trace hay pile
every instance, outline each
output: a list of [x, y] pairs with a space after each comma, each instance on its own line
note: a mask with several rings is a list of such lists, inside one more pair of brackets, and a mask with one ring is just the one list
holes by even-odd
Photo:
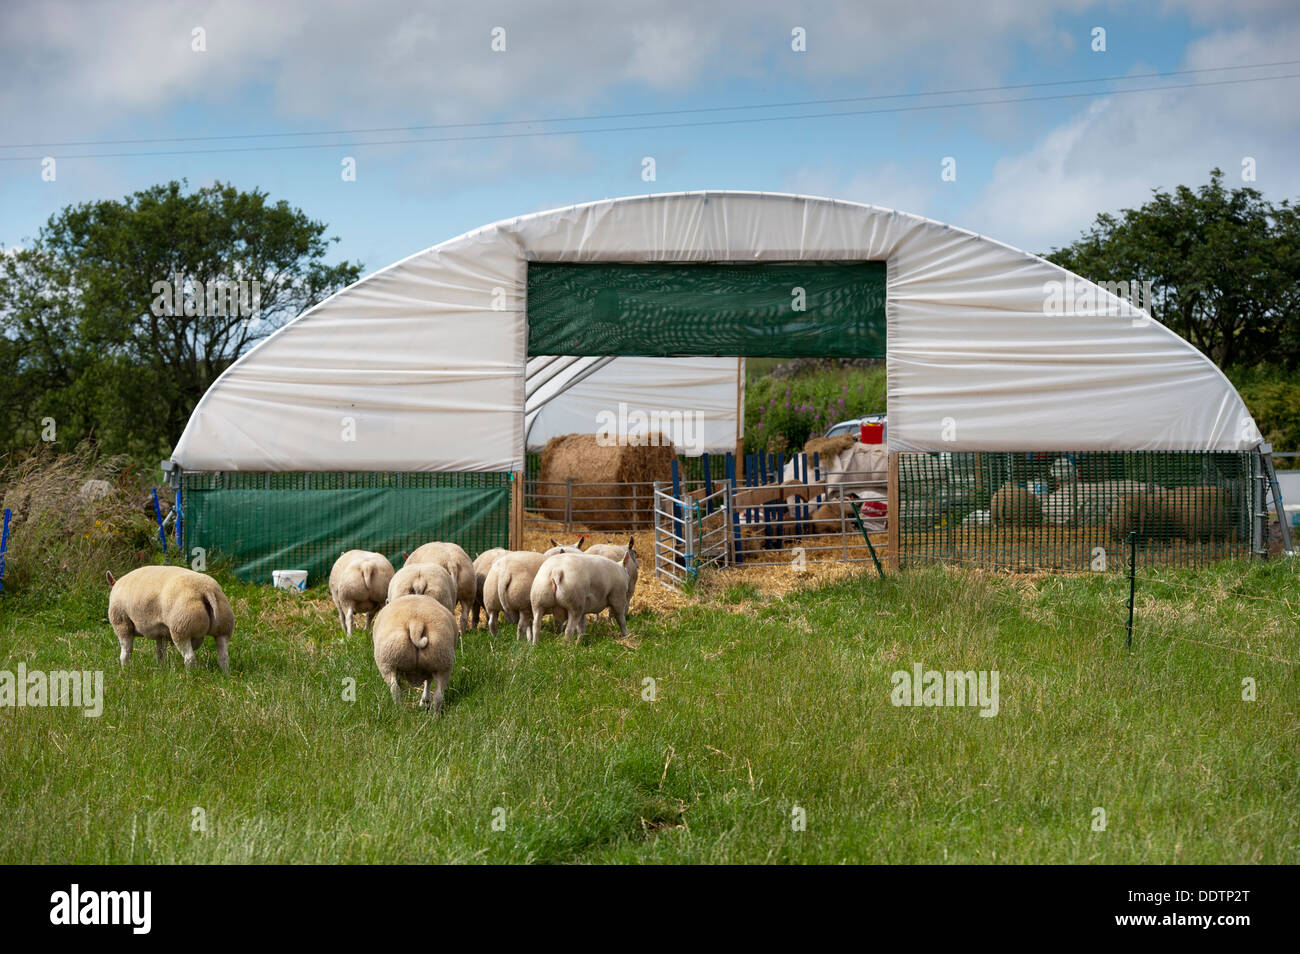
[[653, 493], [649, 484], [655, 480], [671, 481], [671, 466], [676, 452], [670, 441], [660, 433], [646, 435], [647, 443], [635, 446], [617, 445], [603, 446], [593, 434], [571, 434], [552, 438], [543, 449], [537, 487], [537, 504], [548, 519], [561, 521], [565, 519], [566, 480], [573, 478], [571, 519], [575, 523], [596, 530], [621, 530], [648, 523], [652, 519]]
[[814, 454], [819, 454], [823, 463], [834, 458], [844, 451], [855, 446], [857, 439], [853, 434], [844, 434], [831, 437], [815, 437], [808, 440], [803, 447], [803, 451], [811, 461]]

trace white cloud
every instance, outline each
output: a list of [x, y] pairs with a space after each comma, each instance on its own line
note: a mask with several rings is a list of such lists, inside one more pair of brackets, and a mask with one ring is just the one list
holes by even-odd
[[[1003, 60], [989, 53], [1013, 42], [1055, 46], [1063, 42], [1044, 5], [1034, 0], [948, 5], [923, 0], [876, 11], [854, 2], [815, 4], [777, 0], [753, 0], [739, 12], [729, 5], [670, 0], [645, 5], [579, 0], [541, 4], [528, 0], [509, 0], [489, 7], [473, 0], [421, 9], [401, 0], [252, 3], [247, 0], [221, 0], [199, 5], [155, 2], [86, 4], [64, 0], [10, 0], [0, 15], [0, 59], [10, 80], [0, 91], [0, 116], [43, 137], [104, 127], [186, 104], [224, 105], [253, 90], [269, 90], [269, 105], [283, 122], [323, 121], [335, 127], [371, 124], [368, 120], [473, 121], [501, 114], [526, 117], [597, 108], [612, 95], [631, 89], [659, 93], [692, 90], [703, 80], [803, 80], [815, 86], [856, 76], [867, 93], [896, 91], [919, 77], [932, 89], [958, 80], [975, 85], [998, 78]], [[241, 131], [249, 118], [219, 113], [218, 132]], [[807, 53], [790, 50], [790, 31], [796, 24], [807, 29]], [[507, 52], [491, 52], [491, 29], [506, 28]], [[207, 53], [191, 51], [191, 30], [206, 30]]]
[[[1300, 194], [1300, 79], [1113, 97], [1094, 102], [1037, 139], [1032, 148], [996, 162], [990, 182], [965, 214], [962, 224], [1037, 252], [1073, 241], [1099, 212], [1139, 206], [1150, 198], [1151, 189], [1204, 184], [1212, 167], [1222, 168], [1228, 186], [1252, 185], [1276, 200]], [[1291, 59], [1300, 47], [1300, 23], [1262, 31], [1251, 29], [1212, 34], [1189, 46], [1185, 60], [1186, 68]], [[1249, 156], [1256, 160], [1257, 182], [1242, 183], [1242, 159]]]

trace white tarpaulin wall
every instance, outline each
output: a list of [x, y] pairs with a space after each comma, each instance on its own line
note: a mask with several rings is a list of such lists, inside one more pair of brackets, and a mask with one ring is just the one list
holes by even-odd
[[1027, 450], [1243, 450], [1258, 444], [1258, 433], [1238, 393], [1212, 363], [1186, 342], [1123, 300], [1031, 254], [978, 235], [909, 214], [829, 199], [763, 193], [707, 192], [606, 200], [494, 223], [428, 249], [356, 282], [294, 320], [233, 364], [202, 397], [172, 456], [188, 470], [343, 470], [392, 471], [522, 470], [525, 444], [526, 262], [725, 262], [872, 260], [887, 262], [888, 409], [891, 451]]
[[550, 438], [573, 433], [605, 433], [633, 436], [657, 430], [671, 438], [677, 450], [690, 455], [735, 451], [743, 426], [743, 395], [742, 358], [553, 357], [529, 359], [527, 367], [526, 450], [539, 452]]

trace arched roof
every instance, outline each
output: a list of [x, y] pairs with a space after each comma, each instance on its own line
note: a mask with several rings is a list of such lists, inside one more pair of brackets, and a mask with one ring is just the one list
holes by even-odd
[[527, 262], [679, 262], [886, 261], [889, 447], [902, 451], [1021, 450], [1236, 450], [1254, 447], [1259, 437], [1239, 395], [1218, 369], [1196, 349], [1126, 301], [1032, 254], [974, 233], [907, 213], [832, 199], [783, 194], [707, 191], [603, 200], [496, 222], [426, 249], [360, 280], [296, 318], [235, 362], [201, 398], [172, 456], [187, 470], [518, 470], [523, 465], [527, 373], [526, 292]]

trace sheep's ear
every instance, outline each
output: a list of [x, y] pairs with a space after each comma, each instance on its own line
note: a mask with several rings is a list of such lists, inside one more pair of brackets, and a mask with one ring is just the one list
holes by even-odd
[[581, 551], [583, 544], [585, 540], [585, 535], [581, 535], [575, 545]]
[[623, 557], [620, 561], [621, 564], [626, 567], [632, 552], [629, 548], [625, 553]]
[[111, 587], [115, 585], [116, 579], [110, 571], [106, 571], [105, 574], [107, 584]]
[[560, 546], [555, 539], [556, 538], [549, 538], [552, 547], [558, 547]]
[[628, 544], [627, 549], [631, 552], [634, 548], [634, 536], [630, 535]]

